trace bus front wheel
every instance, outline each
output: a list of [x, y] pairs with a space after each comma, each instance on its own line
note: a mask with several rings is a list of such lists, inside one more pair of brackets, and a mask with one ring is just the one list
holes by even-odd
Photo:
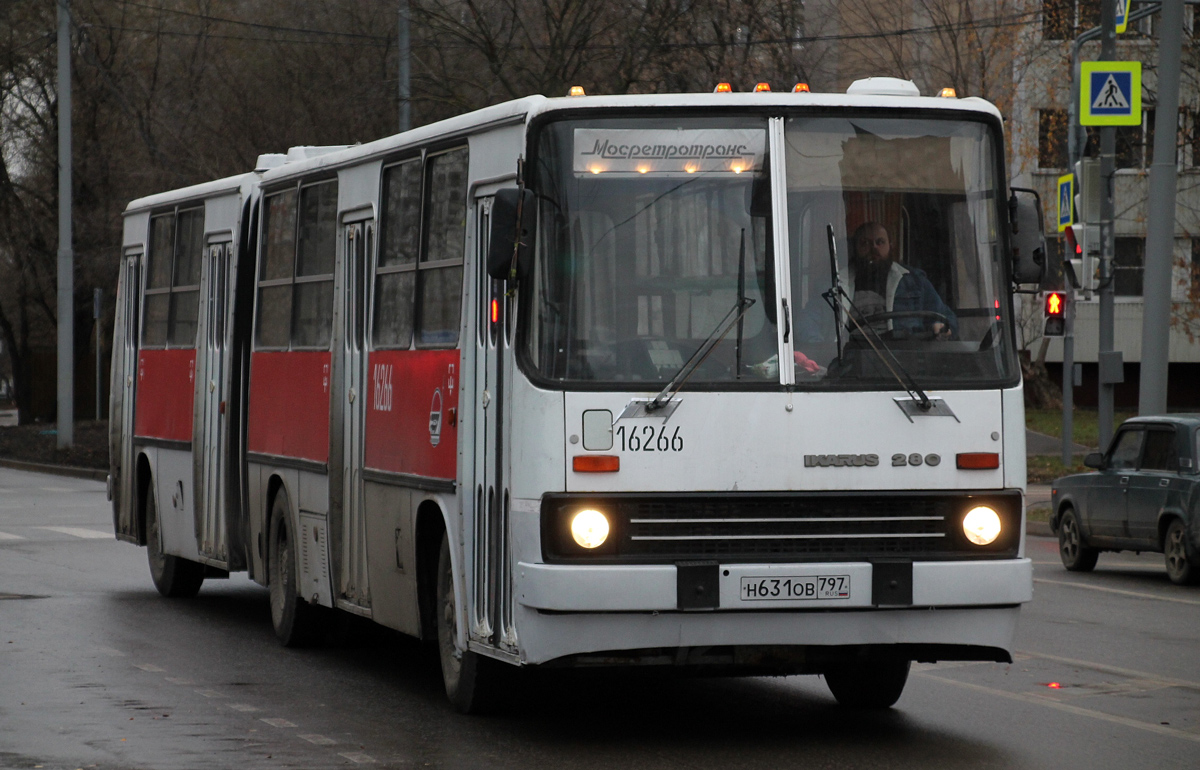
[[163, 553], [161, 542], [161, 527], [153, 488], [146, 488], [146, 534], [148, 562], [154, 584], [161, 595], [172, 598], [192, 598], [199, 592], [204, 579], [204, 567], [199, 563]]
[[845, 665], [826, 671], [825, 676], [827, 685], [840, 705], [850, 708], [879, 710], [889, 708], [897, 702], [903, 692], [912, 662], [905, 660], [879, 660]]
[[458, 711], [465, 714], [487, 713], [495, 704], [497, 692], [498, 663], [470, 650], [459, 649], [457, 645], [458, 613], [448, 535], [443, 535], [439, 557], [436, 601], [437, 635], [440, 663], [447, 696]]

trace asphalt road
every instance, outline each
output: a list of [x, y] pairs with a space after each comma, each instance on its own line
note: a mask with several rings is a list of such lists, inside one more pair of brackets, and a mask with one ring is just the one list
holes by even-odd
[[280, 649], [272, 635], [266, 591], [242, 577], [208, 582], [195, 600], [159, 598], [148, 578], [144, 550], [112, 540], [109, 507], [100, 483], [0, 469], [0, 768], [260, 768], [407, 767], [738, 768], [1200, 768], [1200, 590], [1170, 585], [1158, 555], [1104, 555], [1093, 575], [1066, 574], [1058, 563], [1055, 541], [1031, 536], [1026, 547], [1035, 564], [1035, 600], [1023, 610], [1016, 663], [917, 666], [896, 709], [865, 715], [839, 709], [818, 677], [722, 680], [604, 676], [589, 678], [546, 677], [520, 683], [503, 715], [484, 718], [460, 717], [445, 702], [435, 657], [417, 643], [378, 628], [355, 627], [344, 644], [298, 651]]

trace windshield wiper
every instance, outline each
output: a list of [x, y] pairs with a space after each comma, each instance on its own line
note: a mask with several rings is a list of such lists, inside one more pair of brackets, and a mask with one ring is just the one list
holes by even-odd
[[715, 347], [742, 318], [755, 302], [752, 298], [740, 297], [714, 330], [680, 368], [671, 380], [657, 396], [644, 406], [646, 412], [657, 411], [670, 403], [671, 399], [709, 355]]
[[922, 411], [929, 411], [933, 405], [931, 400], [908, 371], [903, 367], [890, 348], [869, 323], [863, 325], [859, 319], [864, 317], [855, 305], [841, 284], [837, 262], [835, 234], [832, 224], [827, 224], [827, 231], [831, 268], [831, 288], [821, 295], [834, 311], [838, 361], [841, 362], [841, 316], [844, 304], [849, 307], [848, 317], [869, 344], [892, 375], [913, 400], [917, 401]]

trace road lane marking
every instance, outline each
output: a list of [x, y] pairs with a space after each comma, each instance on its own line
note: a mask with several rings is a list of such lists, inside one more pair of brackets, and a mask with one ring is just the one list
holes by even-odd
[[1145, 722], [1057, 701], [1046, 697], [1022, 693], [1016, 693], [975, 684], [948, 679], [925, 672], [917, 672], [918, 676], [969, 690], [1051, 708], [1068, 713], [1150, 732], [1200, 743], [1200, 734], [1192, 733], [1153, 723]]
[[366, 764], [375, 763], [376, 761], [373, 757], [361, 752], [347, 752], [345, 753], [340, 753], [339, 755], [357, 764]]
[[261, 718], [260, 721], [278, 728], [295, 728], [297, 725], [284, 718]]
[[222, 693], [218, 691], [212, 690], [204, 690], [198, 689], [194, 691], [205, 697], [210, 698], [223, 698], [227, 696]]
[[166, 669], [165, 669], [153, 664], [143, 663], [133, 664], [133, 666], [143, 671], [154, 673], [165, 673]]
[[177, 685], [182, 685], [187, 686], [196, 684], [195, 681], [183, 678], [173, 677], [165, 677], [165, 681]]
[[318, 734], [299, 734], [298, 737], [316, 745], [322, 745], [327, 746], [332, 745], [336, 745], [337, 741], [331, 738]]
[[241, 712], [256, 712], [262, 710], [257, 707], [247, 704], [227, 704], [229, 708]]
[[1200, 600], [1163, 596], [1150, 593], [1125, 590], [1093, 585], [1071, 581], [1052, 580], [1043, 578], [1035, 578], [1033, 583], [1042, 583], [1067, 586], [1128, 596], [1196, 606], [1200, 606]]
[[1017, 650], [1017, 656], [1047, 660], [1087, 669], [1114, 674], [1153, 683], [1162, 683], [1170, 686], [1200, 690], [1200, 682], [1175, 678], [1093, 662], [1025, 650]]
[[4, 532], [0, 532], [0, 541], [9, 540], [24, 540], [25, 538], [21, 536]]
[[103, 654], [113, 657], [127, 657], [126, 653], [116, 649], [107, 647], [97, 647], [97, 651]]
[[85, 539], [109, 539], [115, 537], [109, 532], [105, 532], [79, 527], [49, 526], [41, 526], [35, 528], [74, 536]]

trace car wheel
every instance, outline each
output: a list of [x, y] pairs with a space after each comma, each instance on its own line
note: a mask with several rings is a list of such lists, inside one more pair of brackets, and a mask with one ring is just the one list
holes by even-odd
[[1200, 554], [1190, 547], [1187, 540], [1187, 527], [1181, 519], [1174, 519], [1168, 528], [1164, 543], [1164, 556], [1167, 573], [1172, 582], [1181, 585], [1193, 585], [1200, 581]]
[[161, 528], [153, 489], [148, 488], [146, 504], [146, 533], [148, 562], [154, 584], [161, 596], [173, 598], [190, 598], [196, 596], [200, 589], [204, 580], [204, 566], [196, 562], [163, 553], [161, 545]]
[[1073, 508], [1068, 507], [1063, 510], [1058, 531], [1060, 557], [1065, 568], [1070, 571], [1091, 571], [1096, 565], [1098, 559], [1099, 551], [1086, 545], [1081, 531], [1077, 514]]
[[825, 671], [826, 684], [840, 705], [848, 708], [868, 710], [880, 710], [889, 708], [897, 702], [903, 692], [912, 662], [905, 660], [883, 660], [849, 664]]

